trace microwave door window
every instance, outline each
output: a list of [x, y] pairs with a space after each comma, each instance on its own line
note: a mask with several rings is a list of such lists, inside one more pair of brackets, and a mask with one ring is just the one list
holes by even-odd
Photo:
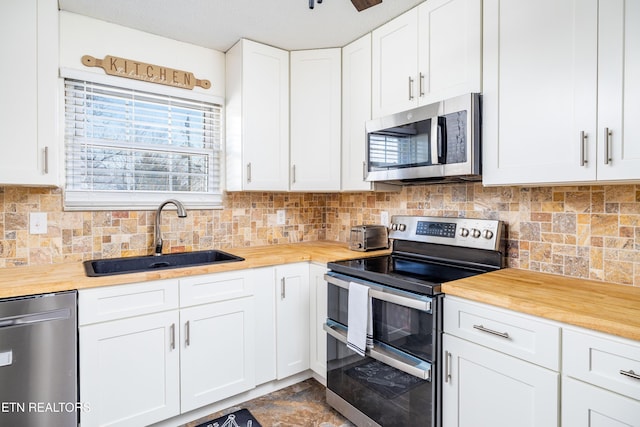
[[370, 171], [385, 170], [432, 165], [430, 148], [431, 132], [431, 120], [425, 120], [420, 122], [369, 133], [368, 137], [369, 163]]
[[451, 164], [456, 163], [467, 163], [467, 111], [465, 110], [448, 114], [438, 117], [438, 157], [441, 163]]

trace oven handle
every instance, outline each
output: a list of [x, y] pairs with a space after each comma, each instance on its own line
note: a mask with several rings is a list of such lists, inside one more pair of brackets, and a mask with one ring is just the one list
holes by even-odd
[[[427, 362], [406, 354], [404, 354], [393, 348], [374, 340], [373, 348], [367, 348], [366, 355], [383, 363], [408, 374], [427, 381], [431, 382], [431, 364]], [[323, 325], [323, 329], [332, 337], [344, 344], [347, 344], [347, 328], [340, 324], [327, 318], [327, 322]]]
[[[413, 309], [415, 309], [432, 314], [432, 299], [430, 298], [417, 295], [412, 297], [405, 296], [401, 292], [382, 285], [373, 285], [369, 283], [364, 283], [360, 281], [353, 280], [353, 282], [369, 287], [368, 293], [369, 297]], [[349, 289], [349, 280], [343, 280], [333, 275], [325, 274], [324, 279], [330, 284], [332, 284], [347, 290]]]

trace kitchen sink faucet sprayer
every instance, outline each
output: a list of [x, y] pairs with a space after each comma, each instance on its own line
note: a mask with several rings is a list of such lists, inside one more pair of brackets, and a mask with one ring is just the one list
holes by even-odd
[[162, 237], [160, 225], [161, 225], [161, 214], [162, 210], [167, 204], [171, 204], [175, 205], [177, 209], [177, 213], [178, 217], [183, 218], [187, 216], [186, 210], [181, 202], [175, 199], [169, 199], [162, 203], [158, 208], [156, 213], [155, 224], [155, 237], [154, 241], [155, 251], [153, 255], [158, 256], [162, 255], [163, 240]]

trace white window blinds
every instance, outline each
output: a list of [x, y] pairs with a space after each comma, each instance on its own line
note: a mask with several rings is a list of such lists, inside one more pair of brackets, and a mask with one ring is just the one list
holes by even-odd
[[73, 79], [65, 79], [65, 155], [66, 161], [65, 206], [70, 209], [101, 209], [154, 208], [166, 198], [176, 197], [191, 208], [219, 207], [221, 203], [222, 183], [222, 106], [215, 104]]

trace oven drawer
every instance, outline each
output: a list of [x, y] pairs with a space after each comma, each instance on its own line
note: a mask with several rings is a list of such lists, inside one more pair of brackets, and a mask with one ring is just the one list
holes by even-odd
[[575, 378], [630, 397], [640, 401], [640, 344], [629, 340], [593, 332], [563, 328], [563, 371], [565, 375]]
[[561, 330], [558, 325], [530, 316], [503, 309], [450, 296], [445, 296], [444, 301], [444, 332], [493, 349], [547, 368], [558, 371], [560, 366], [560, 344]]

